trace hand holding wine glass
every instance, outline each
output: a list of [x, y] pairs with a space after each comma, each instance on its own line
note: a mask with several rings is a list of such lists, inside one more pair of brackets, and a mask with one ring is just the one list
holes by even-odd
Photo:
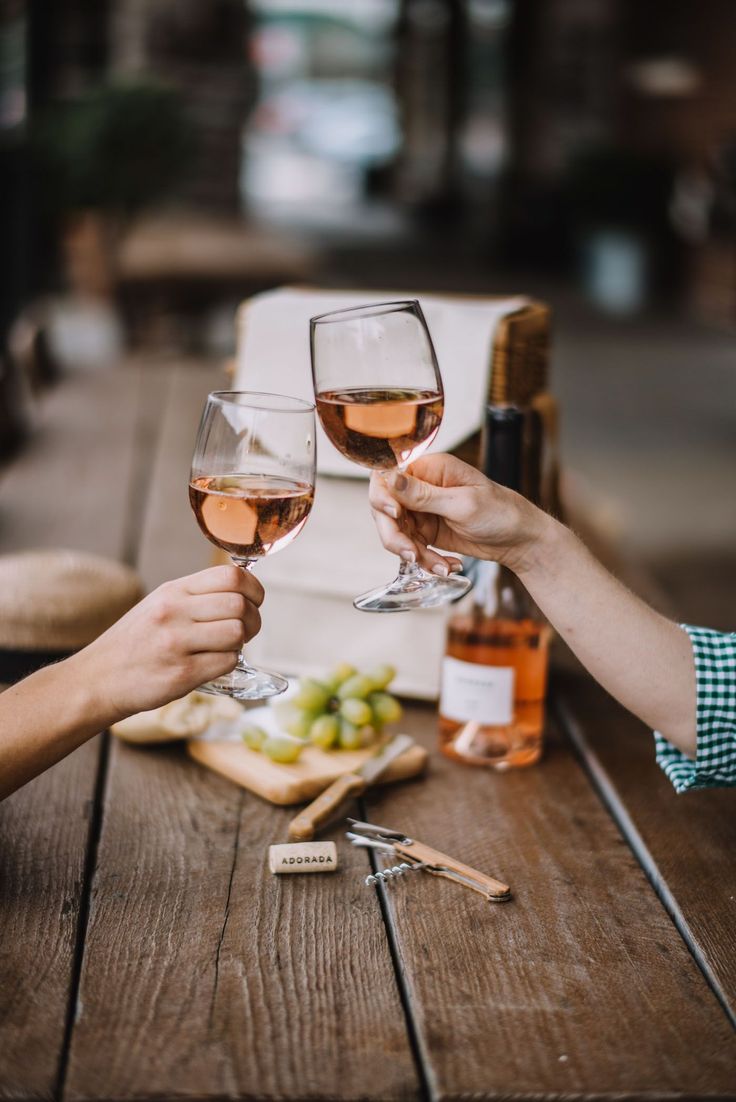
[[[349, 308], [317, 316], [311, 320], [311, 356], [316, 405], [322, 426], [333, 445], [347, 458], [374, 471], [403, 470], [429, 447], [440, 427], [444, 406], [442, 382], [430, 335], [419, 302], [411, 300]], [[430, 573], [417, 563], [404, 560], [395, 581], [355, 598], [354, 606], [361, 611], [392, 612], [439, 605], [459, 598], [471, 585], [467, 578]]]
[[433, 550], [433, 546], [440, 546], [450, 554], [490, 560], [506, 566], [518, 574], [523, 574], [526, 563], [541, 537], [547, 517], [523, 496], [506, 487], [490, 481], [483, 473], [452, 455], [438, 453], [421, 457], [402, 475], [372, 476], [369, 497], [379, 535], [385, 547], [396, 554], [412, 551], [418, 562], [429, 570], [439, 563], [450, 561]]
[[[248, 570], [256, 560], [284, 548], [302, 531], [313, 505], [315, 474], [315, 437], [314, 406], [295, 398], [255, 392], [215, 392], [208, 397], [200, 424], [190, 475], [189, 500], [200, 528], [210, 541], [229, 554], [234, 564]], [[202, 690], [234, 696], [239, 699], [260, 699], [283, 692], [289, 685], [284, 676], [250, 667], [242, 653], [234, 671], [202, 686]]]

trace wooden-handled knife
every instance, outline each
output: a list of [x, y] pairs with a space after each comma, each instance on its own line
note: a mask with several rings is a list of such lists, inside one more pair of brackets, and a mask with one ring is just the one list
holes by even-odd
[[320, 827], [333, 818], [337, 810], [348, 798], [357, 796], [378, 780], [390, 763], [414, 744], [414, 740], [408, 734], [398, 734], [365, 761], [359, 770], [340, 776], [289, 823], [288, 836], [291, 841], [308, 841], [314, 838], [316, 832]]

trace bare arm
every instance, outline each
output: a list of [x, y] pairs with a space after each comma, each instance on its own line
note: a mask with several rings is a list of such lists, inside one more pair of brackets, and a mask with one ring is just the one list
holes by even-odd
[[589, 672], [619, 702], [690, 757], [696, 756], [696, 690], [695, 669], [690, 639], [680, 627], [652, 609], [613, 577], [569, 530], [548, 517], [542, 534], [530, 556], [528, 566], [518, 573], [536, 603]]
[[513, 492], [491, 482], [474, 469], [447, 455], [432, 455], [418, 460], [410, 469], [410, 475], [374, 476], [371, 483], [371, 503], [384, 546], [405, 557], [415, 557], [424, 567], [441, 572], [456, 568], [456, 558], [439, 555], [433, 548], [503, 562], [518, 575], [544, 614], [595, 679], [627, 708], [692, 758], [696, 748], [696, 682], [691, 643], [683, 630], [645, 604], [615, 579], [568, 529]]
[[260, 625], [259, 607], [263, 598], [262, 586], [254, 577], [232, 566], [220, 566], [163, 585], [149, 595], [93, 643], [69, 659], [38, 671], [0, 694], [0, 800], [101, 731], [128, 715], [154, 708], [182, 696], [209, 679], [233, 670], [240, 646], [258, 632]]

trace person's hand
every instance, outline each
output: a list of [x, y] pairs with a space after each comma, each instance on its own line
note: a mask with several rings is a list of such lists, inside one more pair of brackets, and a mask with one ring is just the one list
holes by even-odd
[[240, 647], [259, 632], [261, 622], [258, 610], [264, 598], [263, 587], [253, 575], [233, 565], [221, 565], [162, 585], [146, 597], [89, 646], [69, 660], [95, 685], [100, 709], [110, 723], [129, 715], [157, 707], [184, 695], [206, 681], [229, 672], [235, 667]]
[[461, 568], [455, 557], [440, 555], [433, 547], [457, 554], [501, 562], [521, 574], [528, 555], [547, 517], [519, 494], [492, 482], [474, 468], [447, 454], [432, 454], [416, 460], [405, 472], [373, 473], [370, 485], [370, 502], [380, 537], [385, 547], [408, 561], [416, 561], [426, 569], [442, 575]]

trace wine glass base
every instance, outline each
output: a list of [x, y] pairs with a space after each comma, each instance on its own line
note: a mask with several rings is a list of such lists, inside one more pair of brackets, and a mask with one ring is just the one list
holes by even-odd
[[199, 686], [199, 691], [219, 695], [229, 696], [242, 701], [265, 699], [283, 693], [288, 687], [289, 683], [287, 679], [277, 674], [260, 669], [236, 667], [232, 672]]
[[430, 608], [457, 601], [471, 588], [472, 583], [469, 578], [457, 575], [451, 575], [445, 578], [420, 569], [410, 574], [399, 574], [395, 580], [388, 585], [369, 591], [355, 598], [353, 605], [356, 609], [366, 612], [400, 612], [423, 608]]

